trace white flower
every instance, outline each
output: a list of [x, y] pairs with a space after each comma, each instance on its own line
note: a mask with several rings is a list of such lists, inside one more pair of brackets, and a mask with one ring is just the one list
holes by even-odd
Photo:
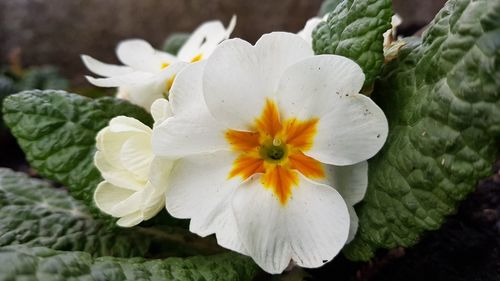
[[366, 96], [358, 94], [364, 82], [364, 76], [359, 66], [347, 58], [333, 55], [314, 56], [309, 44], [295, 34], [285, 33], [265, 34], [254, 46], [240, 39], [233, 39], [222, 42], [209, 59], [192, 65], [180, 72], [171, 91], [171, 105], [174, 116], [153, 129], [153, 150], [156, 155], [178, 158], [170, 176], [167, 194], [167, 209], [174, 217], [191, 219], [190, 230], [202, 236], [215, 233], [219, 245], [250, 256], [267, 272], [280, 273], [293, 261], [303, 267], [318, 267], [331, 260], [346, 243], [350, 226], [349, 209], [364, 196], [367, 180], [366, 165], [363, 161], [373, 156], [382, 146], [386, 138], [388, 129], [387, 121], [381, 109]]
[[317, 26], [323, 21], [327, 20], [329, 14], [327, 12], [322, 18], [320, 17], [314, 17], [309, 19], [306, 23], [303, 29], [298, 32], [297, 35], [298, 35], [312, 46], [312, 33]]
[[[99, 132], [96, 139], [97, 151], [94, 158], [95, 165], [100, 171], [104, 179], [98, 186], [94, 194], [94, 200], [98, 208], [109, 215], [120, 218], [116, 223], [123, 227], [131, 227], [156, 215], [165, 205], [165, 198], [166, 182], [172, 166], [172, 161], [155, 157], [152, 152], [151, 141], [152, 129], [135, 119], [123, 116], [119, 116], [112, 119], [109, 125]], [[167, 100], [159, 99], [152, 105], [152, 112], [156, 122], [162, 121], [170, 116], [170, 107]]]
[[87, 68], [96, 74], [107, 78], [97, 78], [86, 76], [87, 80], [94, 85], [102, 87], [118, 87], [117, 97], [127, 99], [131, 102], [149, 110], [150, 106], [156, 99], [167, 96], [176, 74], [188, 64], [208, 57], [220, 42], [228, 38], [235, 26], [236, 19], [234, 15], [227, 29], [218, 21], [206, 22], [197, 28], [180, 50], [178, 57], [155, 49], [146, 41], [139, 39], [131, 39], [120, 42], [116, 51], [118, 58], [125, 66], [112, 65], [101, 62], [89, 56], [82, 55], [82, 59]]

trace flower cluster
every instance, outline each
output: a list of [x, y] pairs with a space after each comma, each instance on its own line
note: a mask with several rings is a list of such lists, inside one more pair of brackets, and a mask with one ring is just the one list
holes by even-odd
[[97, 188], [94, 195], [96, 204], [102, 211], [119, 218], [118, 225], [133, 226], [152, 217], [165, 207], [172, 217], [190, 219], [190, 231], [202, 236], [215, 235], [219, 245], [249, 256], [268, 273], [280, 273], [293, 263], [303, 267], [318, 267], [334, 258], [347, 242], [351, 241], [357, 231], [357, 217], [353, 206], [364, 198], [368, 180], [368, 159], [376, 154], [384, 144], [388, 131], [387, 119], [381, 109], [369, 98], [359, 93], [364, 83], [364, 74], [356, 63], [344, 57], [333, 55], [314, 55], [310, 42], [301, 38], [310, 36], [310, 31], [298, 35], [284, 32], [265, 34], [253, 45], [240, 39], [227, 39], [234, 26], [224, 29], [221, 23], [216, 24], [201, 45], [196, 33], [206, 25], [199, 28], [180, 51], [177, 58], [155, 50], [144, 41], [132, 40], [119, 45], [117, 52], [126, 67], [106, 65], [84, 55], [83, 60], [91, 70], [107, 78], [88, 80], [97, 85], [119, 87], [119, 94], [142, 106], [149, 106], [155, 122], [152, 129], [134, 119], [122, 116], [114, 118], [98, 135], [95, 163], [105, 179]]

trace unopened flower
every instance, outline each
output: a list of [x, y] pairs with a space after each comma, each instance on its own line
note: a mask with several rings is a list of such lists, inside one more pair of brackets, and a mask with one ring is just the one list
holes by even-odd
[[[155, 157], [152, 152], [151, 139], [152, 129], [133, 118], [121, 116], [112, 119], [109, 125], [99, 132], [96, 139], [97, 150], [94, 160], [96, 166], [105, 180], [99, 184], [94, 194], [94, 200], [98, 208], [111, 216], [120, 218], [116, 224], [125, 227], [131, 227], [156, 215], [165, 205], [165, 198], [166, 182], [172, 165], [172, 161]], [[170, 116], [170, 107], [166, 99], [159, 99], [152, 105], [152, 112], [156, 122], [162, 121]]]
[[[387, 121], [381, 109], [366, 96], [358, 94], [364, 82], [364, 74], [357, 64], [346, 58], [333, 55], [314, 56], [309, 44], [294, 33], [273, 33], [265, 35], [253, 46], [243, 40], [233, 39], [223, 42], [206, 61], [193, 64], [179, 73], [172, 89], [171, 98], [173, 116], [153, 129], [153, 150], [156, 155], [178, 158], [170, 176], [167, 194], [167, 209], [174, 217], [191, 219], [190, 230], [202, 236], [215, 233], [219, 245], [250, 256], [266, 271], [272, 273], [282, 272], [292, 261], [303, 267], [318, 267], [331, 260], [348, 240], [350, 224], [349, 208], [363, 197], [366, 187], [366, 163], [362, 162], [371, 157], [382, 147], [388, 132]], [[351, 198], [342, 198], [342, 193]]]
[[146, 41], [139, 39], [131, 39], [120, 42], [116, 51], [118, 58], [125, 66], [107, 64], [82, 54], [82, 60], [89, 70], [106, 78], [97, 78], [86, 76], [87, 80], [94, 85], [102, 87], [118, 87], [117, 97], [125, 99], [148, 110], [155, 99], [167, 96], [177, 73], [190, 63], [207, 58], [219, 43], [229, 37], [235, 25], [236, 18], [233, 17], [227, 29], [218, 21], [212, 21], [202, 24], [190, 37], [180, 50], [178, 57], [155, 49]]

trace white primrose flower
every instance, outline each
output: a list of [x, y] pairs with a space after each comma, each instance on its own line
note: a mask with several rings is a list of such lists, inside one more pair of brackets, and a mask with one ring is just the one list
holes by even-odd
[[[155, 157], [152, 152], [151, 138], [152, 130], [136, 119], [123, 116], [119, 116], [112, 119], [107, 127], [103, 128], [98, 134], [96, 138], [97, 151], [94, 158], [95, 165], [101, 173], [104, 179], [97, 187], [94, 194], [94, 201], [100, 210], [112, 216], [120, 218], [117, 222], [119, 226], [130, 227], [138, 224], [155, 216], [165, 205], [165, 198], [166, 182], [172, 166], [172, 161]], [[171, 115], [170, 107], [166, 99], [158, 99], [152, 106], [151, 110], [156, 122], [160, 122], [167, 118]]]
[[214, 233], [220, 246], [251, 256], [266, 272], [281, 273], [292, 261], [303, 267], [318, 267], [334, 258], [356, 229], [351, 227], [349, 209], [365, 195], [367, 179], [366, 159], [370, 158], [382, 147], [388, 132], [387, 120], [379, 107], [368, 97], [358, 94], [364, 82], [364, 74], [357, 64], [346, 58], [333, 55], [314, 56], [309, 44], [296, 34], [276, 32], [262, 36], [254, 46], [240, 39], [224, 40], [207, 60], [191, 65], [178, 74], [171, 93], [171, 107], [174, 115], [153, 129], [153, 150], [156, 155], [177, 158], [169, 178], [166, 201], [167, 210], [175, 217], [191, 219], [190, 230], [202, 237]]
[[117, 97], [125, 99], [148, 110], [156, 99], [167, 96], [176, 74], [188, 64], [208, 57], [220, 42], [228, 38], [233, 30], [236, 22], [236, 18], [234, 15], [227, 29], [218, 21], [206, 22], [197, 28], [179, 51], [178, 57], [155, 49], [146, 41], [139, 39], [131, 39], [120, 42], [116, 50], [118, 58], [125, 66], [106, 64], [86, 55], [82, 55], [82, 59], [87, 68], [96, 74], [106, 78], [97, 78], [86, 76], [87, 80], [95, 86], [104, 87], [118, 87]]

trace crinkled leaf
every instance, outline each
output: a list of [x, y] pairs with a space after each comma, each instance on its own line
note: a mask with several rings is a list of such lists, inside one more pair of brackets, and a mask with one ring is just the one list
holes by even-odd
[[365, 87], [371, 86], [375, 79], [380, 73], [384, 61], [383, 48], [383, 33], [388, 30], [391, 26], [392, 7], [391, 0], [343, 0], [329, 16], [326, 22], [321, 22], [313, 32], [313, 48], [316, 54], [334, 54], [344, 56], [353, 60], [360, 65], [364, 72], [366, 77], [365, 82]]
[[259, 270], [250, 259], [239, 255], [230, 253], [213, 256], [200, 256], [185, 258], [171, 258], [160, 260], [146, 260], [142, 258], [122, 258], [104, 257], [94, 258], [86, 252], [63, 252], [41, 247], [30, 248], [22, 246], [0, 248], [0, 280], [45, 280], [49, 281], [80, 280], [132, 281], [141, 280], [169, 280], [189, 281], [220, 280], [237, 281], [252, 280]]
[[180, 49], [188, 39], [190, 37], [190, 33], [178, 32], [170, 35], [165, 41], [162, 48], [164, 51], [174, 55], [177, 55]]
[[94, 100], [62, 91], [46, 90], [47, 91], [33, 90], [9, 96], [4, 100], [3, 109], [5, 122], [25, 153], [30, 164], [43, 176], [61, 183], [68, 187], [71, 194], [76, 198], [92, 206], [93, 190], [102, 178], [93, 163], [93, 157], [95, 150], [95, 137], [98, 131], [107, 125], [110, 119], [119, 115], [127, 115], [138, 119], [147, 124], [152, 124], [151, 116], [144, 110], [123, 100], [107, 97]]
[[414, 245], [424, 231], [438, 229], [447, 215], [454, 211], [456, 206], [474, 187], [478, 180], [488, 175], [497, 152], [497, 140], [500, 134], [500, 2], [488, 0], [451, 0], [437, 16], [429, 30], [425, 34], [421, 45], [417, 42], [412, 42], [402, 49], [398, 59], [388, 65], [380, 83], [376, 85], [374, 96], [388, 117], [390, 127], [388, 140], [382, 151], [370, 161], [369, 186], [364, 202], [357, 208], [360, 219], [360, 225], [356, 239], [345, 250], [345, 254], [352, 260], [368, 260], [377, 248], [390, 248]]
[[42, 246], [58, 250], [75, 250], [84, 251], [96, 256], [108, 255], [124, 257], [145, 255], [151, 243], [150, 239], [133, 231], [129, 231], [118, 229], [111, 230], [106, 227], [106, 223], [92, 218], [86, 206], [70, 197], [64, 190], [52, 188], [47, 182], [36, 179], [32, 179], [21, 173], [17, 173], [5, 168], [0, 168], [0, 246], [23, 244], [30, 246]]
[[165, 226], [161, 227], [109, 228], [107, 220], [93, 219], [88, 209], [85, 205], [69, 196], [65, 190], [51, 187], [49, 183], [38, 179], [32, 179], [21, 173], [17, 173], [5, 168], [0, 168], [0, 247], [4, 246], [24, 244], [31, 247], [42, 246], [57, 250], [80, 251], [88, 252], [93, 256], [102, 256], [106, 255], [122, 257], [143, 256], [159, 256], [205, 254], [217, 253], [222, 250], [210, 239], [201, 239], [183, 229]]

